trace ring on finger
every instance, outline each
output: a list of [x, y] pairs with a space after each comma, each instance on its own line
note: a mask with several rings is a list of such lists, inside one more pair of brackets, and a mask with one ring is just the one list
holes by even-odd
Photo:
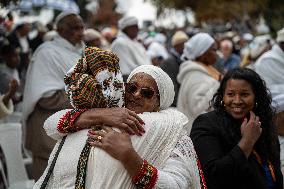
[[97, 141], [100, 142], [102, 141], [102, 136], [99, 135], [97, 138]]

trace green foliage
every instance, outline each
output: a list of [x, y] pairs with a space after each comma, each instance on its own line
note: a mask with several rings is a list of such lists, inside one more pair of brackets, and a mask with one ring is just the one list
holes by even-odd
[[150, 0], [158, 9], [158, 15], [163, 12], [164, 8], [174, 8], [180, 10], [184, 10], [190, 7], [195, 13], [196, 19], [198, 23], [205, 21], [222, 21], [241, 20], [245, 16], [249, 16], [250, 19], [254, 20], [258, 19], [260, 15], [264, 15], [267, 22], [271, 29], [280, 29], [284, 24], [284, 5], [283, 0]]

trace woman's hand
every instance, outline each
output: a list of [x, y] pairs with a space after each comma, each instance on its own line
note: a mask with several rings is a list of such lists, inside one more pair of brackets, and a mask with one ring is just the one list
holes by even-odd
[[253, 149], [254, 144], [256, 143], [261, 134], [262, 130], [261, 126], [261, 122], [259, 121], [259, 117], [255, 115], [251, 110], [250, 113], [250, 118], [248, 122], [246, 117], [241, 126], [241, 133], [242, 137], [239, 143], [240, 148], [243, 150], [246, 156], [247, 157], [248, 157]]
[[121, 133], [113, 130], [112, 128], [103, 126], [103, 131], [96, 131], [90, 130], [88, 134], [89, 137], [93, 139], [93, 140], [89, 142], [92, 146], [97, 147], [103, 150], [109, 154], [109, 155], [118, 160], [122, 163], [129, 173], [132, 176], [136, 175], [139, 171], [139, 170], [143, 163], [143, 160], [137, 153], [134, 149], [129, 134], [125, 132], [121, 132]]
[[97, 109], [92, 109], [85, 112], [80, 115], [76, 121], [75, 119], [75, 126], [77, 127], [86, 128], [90, 128], [91, 126], [98, 125], [104, 125], [112, 127], [115, 127], [125, 131], [130, 134], [142, 135], [145, 131], [143, 127], [144, 123], [142, 119], [134, 112], [126, 108], [95, 108]]

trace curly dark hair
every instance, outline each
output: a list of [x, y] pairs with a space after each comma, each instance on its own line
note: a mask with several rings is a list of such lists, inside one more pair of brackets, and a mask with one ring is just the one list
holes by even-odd
[[255, 103], [258, 103], [254, 107], [252, 111], [260, 118], [262, 125], [262, 133], [260, 137], [255, 146], [256, 151], [263, 157], [271, 160], [275, 164], [277, 159], [279, 155], [277, 135], [275, 124], [273, 122], [273, 117], [275, 114], [275, 110], [271, 104], [272, 100], [270, 92], [266, 86], [264, 80], [254, 71], [250, 69], [246, 68], [236, 68], [227, 72], [227, 73], [222, 80], [219, 88], [212, 98], [211, 103], [215, 110], [219, 112], [224, 112], [225, 110], [222, 102], [225, 90], [228, 80], [233, 79], [244, 80], [248, 82], [251, 86], [255, 97]]

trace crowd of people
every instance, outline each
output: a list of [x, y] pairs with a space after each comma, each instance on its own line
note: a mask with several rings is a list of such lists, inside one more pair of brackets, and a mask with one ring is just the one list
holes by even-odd
[[256, 36], [247, 33], [243, 34], [233, 31], [214, 34], [200, 30], [194, 32], [178, 29], [174, 31], [143, 31], [139, 29], [137, 17], [125, 16], [118, 21], [118, 33], [106, 29], [101, 31], [86, 27], [80, 15], [73, 12], [62, 12], [55, 19], [53, 28], [37, 24], [37, 34], [33, 39], [29, 39], [30, 23], [22, 23], [14, 24], [10, 16], [8, 22], [1, 16], [0, 23], [0, 116], [4, 117], [16, 111], [22, 113], [23, 137], [24, 148], [32, 155], [31, 178], [36, 180], [34, 188], [197, 188], [238, 188], [283, 189], [284, 150], [284, 28], [278, 31], [277, 38]]

